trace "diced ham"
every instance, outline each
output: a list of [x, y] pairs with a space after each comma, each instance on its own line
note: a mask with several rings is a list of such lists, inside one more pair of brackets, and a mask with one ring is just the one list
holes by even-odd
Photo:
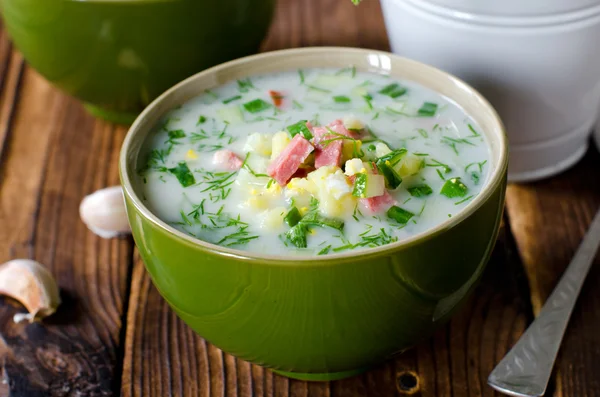
[[311, 167], [303, 166], [299, 168], [298, 169], [294, 174], [293, 174], [291, 179], [294, 178], [305, 178], [311, 172], [315, 170], [315, 168]]
[[344, 124], [343, 121], [338, 119], [330, 123], [328, 126], [331, 130], [341, 135], [342, 135], [356, 139], [358, 138], [358, 136], [352, 132], [347, 129]]
[[270, 164], [267, 169], [267, 174], [276, 180], [281, 186], [285, 186], [290, 179], [314, 149], [310, 142], [304, 138], [301, 134], [297, 134], [278, 156]]
[[322, 142], [330, 139], [336, 139], [335, 135], [331, 134], [325, 127], [313, 127], [312, 131], [313, 135], [313, 143], [316, 149], [315, 152], [315, 167], [318, 168], [330, 165], [340, 166], [341, 164], [343, 141], [341, 139], [328, 142], [326, 144], [322, 144]]
[[279, 91], [269, 90], [269, 94], [273, 102], [273, 103], [276, 107], [280, 107], [282, 105], [284, 96]]
[[386, 190], [383, 195], [374, 197], [367, 198], [363, 198], [359, 199], [360, 204], [368, 211], [373, 214], [382, 212], [386, 211], [391, 207], [397, 203], [387, 190]]
[[340, 166], [342, 157], [343, 142], [344, 141], [340, 140], [330, 142], [322, 149], [317, 149], [315, 153], [315, 167], [318, 168], [331, 165]]
[[233, 152], [229, 150], [217, 150], [213, 156], [212, 163], [220, 168], [230, 170], [239, 170], [243, 164], [243, 160], [239, 157]]

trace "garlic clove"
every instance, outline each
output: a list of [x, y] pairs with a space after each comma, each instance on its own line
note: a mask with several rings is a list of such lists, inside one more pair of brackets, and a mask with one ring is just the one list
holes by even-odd
[[27, 314], [17, 314], [13, 317], [15, 322], [27, 321], [32, 322], [37, 319], [41, 319], [54, 313], [61, 302], [58, 287], [51, 273], [43, 266], [36, 261], [25, 259], [15, 259], [0, 265], [0, 295], [6, 295], [20, 302], [28, 310]]
[[82, 200], [79, 210], [81, 219], [92, 232], [103, 238], [110, 238], [125, 234], [130, 233], [130, 228], [126, 212], [122, 189], [120, 186], [114, 186], [105, 189], [101, 189], [87, 196]]

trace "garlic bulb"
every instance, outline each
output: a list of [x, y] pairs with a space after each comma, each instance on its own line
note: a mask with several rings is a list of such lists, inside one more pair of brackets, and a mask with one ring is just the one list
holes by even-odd
[[25, 259], [15, 259], [0, 265], [0, 295], [6, 295], [20, 302], [28, 310], [28, 314], [17, 314], [13, 317], [15, 322], [27, 321], [32, 322], [37, 319], [41, 319], [54, 313], [60, 304], [60, 297], [58, 287], [51, 273], [43, 266], [36, 261]]
[[101, 189], [87, 196], [82, 200], [79, 210], [81, 219], [92, 232], [103, 238], [112, 238], [123, 234], [130, 233], [130, 229], [126, 212], [122, 189], [120, 186], [114, 186], [105, 189]]

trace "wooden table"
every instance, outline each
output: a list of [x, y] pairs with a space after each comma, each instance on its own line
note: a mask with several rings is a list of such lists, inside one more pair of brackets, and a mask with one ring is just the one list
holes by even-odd
[[[197, 336], [177, 318], [154, 288], [129, 238], [103, 240], [88, 232], [78, 216], [79, 201], [93, 190], [118, 183], [117, 157], [126, 129], [91, 118], [78, 102], [56, 90], [24, 63], [0, 28], [0, 262], [14, 258], [33, 258], [47, 265], [56, 276], [65, 300], [58, 313], [40, 324], [13, 324], [12, 315], [23, 308], [14, 302], [0, 301], [0, 353], [4, 381], [0, 386], [0, 395], [20, 396], [103, 396], [121, 393], [125, 396], [393, 396], [397, 395], [474, 397], [495, 395], [485, 382], [489, 373], [537, 313], [572, 256], [600, 202], [600, 154], [593, 147], [576, 167], [557, 177], [536, 184], [510, 186], [507, 195], [507, 208], [503, 229], [483, 281], [464, 309], [432, 338], [392, 361], [363, 375], [345, 381], [312, 384], [283, 378], [221, 352]], [[358, 9], [347, 0], [280, 0], [274, 25], [264, 46], [265, 50], [314, 45], [336, 45], [388, 49], [379, 3], [368, 0]], [[600, 266], [593, 267], [572, 318], [547, 396], [600, 397]]]

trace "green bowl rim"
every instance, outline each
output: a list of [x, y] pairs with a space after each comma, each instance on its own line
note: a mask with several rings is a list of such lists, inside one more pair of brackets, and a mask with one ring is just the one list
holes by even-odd
[[[244, 260], [259, 260], [263, 262], [286, 264], [297, 262], [317, 262], [324, 264], [351, 262], [361, 257], [379, 257], [426, 241], [453, 228], [472, 214], [488, 200], [500, 184], [504, 183], [508, 165], [508, 144], [504, 125], [494, 108], [479, 92], [462, 80], [450, 74], [432, 66], [384, 51], [346, 47], [303, 47], [305, 48], [286, 49], [261, 53], [226, 62], [200, 72], [186, 79], [167, 90], [146, 107], [133, 123], [128, 131], [121, 148], [119, 166], [121, 185], [138, 212], [164, 232], [177, 238], [187, 245], [206, 250], [212, 253]], [[308, 53], [313, 53], [331, 56], [332, 52], [344, 52], [350, 54], [367, 56], [373, 54], [385, 55], [404, 63], [412, 64], [446, 79], [467, 92], [489, 112], [501, 132], [499, 139], [500, 157], [486, 185], [473, 201], [455, 215], [434, 227], [403, 240], [381, 246], [321, 256], [313, 255], [296, 255], [290, 256], [261, 254], [256, 252], [233, 249], [206, 242], [186, 234], [163, 222], [147, 208], [136, 194], [127, 171], [128, 151], [145, 117], [152, 113], [158, 104], [174, 92], [191, 83], [198, 77], [211, 74], [218, 71], [263, 59], [298, 56]]]

